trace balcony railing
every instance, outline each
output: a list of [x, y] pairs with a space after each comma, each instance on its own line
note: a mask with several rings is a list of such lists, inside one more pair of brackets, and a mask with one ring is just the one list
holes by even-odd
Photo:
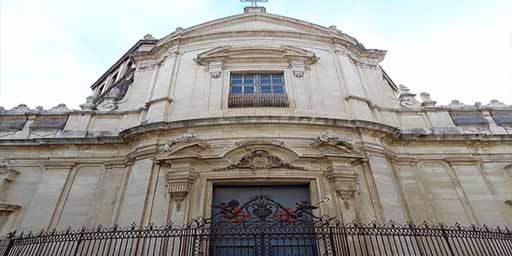
[[289, 107], [288, 97], [286, 93], [256, 93], [250, 94], [234, 93], [230, 93], [228, 103], [228, 107], [232, 108], [255, 107]]
[[512, 255], [512, 233], [510, 229], [505, 229], [473, 226], [467, 227], [459, 225], [448, 227], [443, 225], [411, 224], [400, 225], [395, 223], [379, 224], [375, 223], [367, 224], [356, 223], [344, 224], [332, 219], [326, 219], [305, 225], [291, 225], [288, 219], [280, 219], [286, 222], [274, 225], [257, 225], [245, 226], [241, 224], [230, 227], [220, 227], [206, 221], [196, 221], [181, 227], [170, 225], [159, 227], [152, 225], [141, 227], [135, 225], [125, 228], [113, 227], [109, 228], [99, 227], [91, 229], [83, 228], [77, 231], [70, 229], [61, 232], [53, 231], [33, 233], [10, 234], [0, 241], [0, 255], [37, 255], [42, 256], [73, 255], [87, 256], [108, 255], [139, 256], [160, 255], [184, 256], [193, 255], [228, 255], [233, 256], [286, 255], [320, 256], [327, 255], [341, 256], [356, 255], [366, 256], [375, 255], [433, 255], [460, 256], [473, 255], [503, 256]]

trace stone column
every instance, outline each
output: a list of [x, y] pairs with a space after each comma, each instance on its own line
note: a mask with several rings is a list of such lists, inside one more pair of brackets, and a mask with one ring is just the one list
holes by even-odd
[[331, 170], [327, 172], [326, 177], [330, 182], [337, 195], [337, 200], [341, 206], [340, 212], [344, 222], [350, 222], [359, 219], [355, 198], [357, 189], [357, 175], [349, 163], [343, 164], [337, 164], [333, 166]]
[[170, 195], [171, 199], [169, 207], [169, 211], [168, 222], [180, 225], [185, 224], [187, 220], [189, 200], [185, 200], [190, 193], [192, 186], [199, 175], [191, 168], [180, 169], [176, 169], [172, 168], [167, 173], [166, 177], [168, 184], [168, 191]]

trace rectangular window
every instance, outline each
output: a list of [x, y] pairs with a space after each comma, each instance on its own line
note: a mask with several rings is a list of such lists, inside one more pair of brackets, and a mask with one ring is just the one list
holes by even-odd
[[231, 93], [236, 94], [253, 94], [276, 93], [284, 93], [284, 82], [283, 73], [264, 73], [260, 74], [231, 74]]
[[283, 73], [239, 73], [241, 74], [233, 73], [232, 72], [230, 82], [230, 90], [228, 106], [231, 107], [289, 107], [288, 100], [285, 89]]

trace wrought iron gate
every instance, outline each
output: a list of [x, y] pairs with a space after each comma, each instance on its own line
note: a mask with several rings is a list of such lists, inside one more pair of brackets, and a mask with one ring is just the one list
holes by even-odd
[[385, 256], [397, 255], [448, 256], [512, 256], [512, 231], [507, 228], [495, 228], [457, 225], [449, 227], [442, 225], [415, 225], [411, 223], [401, 225], [391, 222], [384, 224], [373, 223], [365, 224], [357, 222], [344, 224], [333, 218], [313, 216], [312, 211], [318, 207], [305, 202], [299, 202], [294, 209], [285, 207], [268, 196], [260, 195], [243, 204], [235, 200], [212, 206], [220, 211], [210, 219], [198, 219], [184, 226], [175, 226], [171, 224], [160, 227], [153, 225], [142, 227], [135, 225], [125, 228], [114, 226], [110, 228], [99, 227], [90, 229], [86, 228], [76, 231], [69, 229], [61, 232], [53, 231], [43, 231], [39, 233], [12, 233], [0, 240], [0, 255], [9, 256], [69, 256], [105, 256], [109, 255], [120, 256], [274, 256]]
[[207, 234], [203, 238], [203, 242], [208, 243], [208, 252], [204, 255], [239, 255], [256, 256], [279, 255], [306, 255], [310, 256], [327, 255], [320, 249], [326, 246], [320, 246], [319, 242], [324, 245], [329, 243], [323, 235], [325, 230], [320, 230], [328, 225], [329, 221], [312, 215], [312, 210], [319, 208], [306, 201], [296, 203], [295, 209], [288, 208], [276, 201], [270, 196], [261, 193], [242, 204], [235, 199], [225, 203], [221, 203], [212, 207], [217, 211], [206, 225]]

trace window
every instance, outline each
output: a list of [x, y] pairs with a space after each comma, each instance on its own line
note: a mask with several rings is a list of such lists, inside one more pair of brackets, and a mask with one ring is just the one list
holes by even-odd
[[284, 93], [284, 79], [282, 73], [271, 73], [265, 74], [231, 74], [231, 94], [254, 94], [277, 93]]
[[229, 99], [228, 102], [228, 107], [236, 108], [243, 107], [289, 107], [288, 98], [284, 86], [284, 78], [283, 73], [253, 73], [237, 74], [231, 74]]
[[103, 91], [105, 88], [105, 83], [104, 83], [98, 88], [97, 93], [96, 97], [97, 96], [100, 96], [103, 92]]
[[116, 73], [112, 76], [111, 83], [112, 84], [114, 84], [116, 82], [118, 75], [118, 73]]

